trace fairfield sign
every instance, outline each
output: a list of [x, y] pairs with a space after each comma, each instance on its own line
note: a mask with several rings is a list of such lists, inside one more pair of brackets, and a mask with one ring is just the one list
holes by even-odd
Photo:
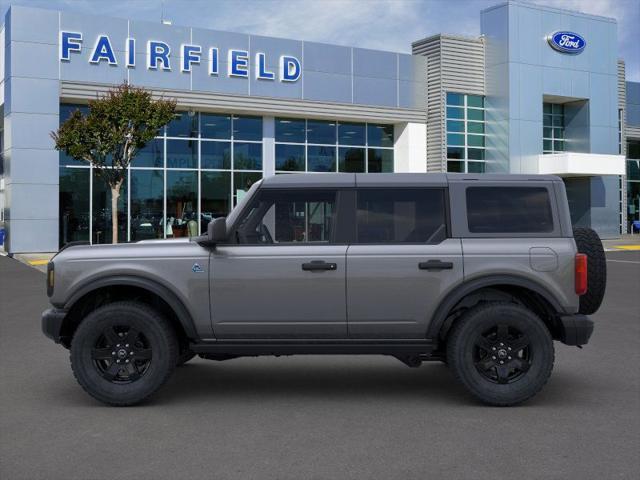
[[[170, 71], [174, 68], [179, 68], [181, 72], [191, 72], [193, 66], [198, 66], [205, 62], [210, 76], [218, 76], [220, 72], [220, 53], [218, 48], [213, 47], [204, 52], [200, 45], [188, 44], [181, 44], [177, 55], [166, 42], [154, 40], [148, 40], [146, 47], [146, 68], [150, 70]], [[297, 82], [302, 74], [300, 61], [296, 57], [282, 54], [279, 59], [279, 68], [277, 72], [267, 67], [267, 58], [265, 53], [256, 53], [251, 59], [248, 51], [239, 49], [230, 49], [226, 52], [227, 66], [226, 74], [230, 77], [248, 78], [252, 68], [256, 79], [274, 81], [277, 77], [280, 82]], [[108, 35], [99, 35], [90, 49], [89, 64], [96, 64], [105, 63], [116, 67], [121, 62], [128, 68], [135, 68], [137, 61], [136, 42], [135, 38], [126, 38], [124, 58], [118, 59], [112, 43]], [[63, 62], [70, 62], [73, 56], [79, 54], [85, 48], [83, 36], [81, 32], [60, 31], [59, 38], [59, 60]]]

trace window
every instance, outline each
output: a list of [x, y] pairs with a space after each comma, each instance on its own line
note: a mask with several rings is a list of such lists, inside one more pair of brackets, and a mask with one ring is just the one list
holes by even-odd
[[463, 173], [485, 173], [485, 124], [484, 97], [459, 93], [448, 92], [446, 96], [446, 127], [447, 149], [447, 171]]
[[560, 104], [544, 103], [543, 104], [543, 154], [557, 153], [565, 151], [565, 142], [564, 127], [565, 123], [564, 110], [564, 105]]
[[640, 141], [636, 140], [628, 140], [626, 147], [627, 161], [626, 159], [627, 172], [627, 227], [629, 232], [633, 232], [632, 226], [632, 222], [640, 220]]
[[467, 217], [469, 231], [473, 233], [547, 233], [553, 231], [553, 219], [548, 191], [543, 187], [469, 187], [466, 191]]
[[438, 243], [446, 237], [446, 223], [444, 193], [444, 189], [362, 189], [357, 191], [357, 243]]
[[332, 238], [335, 210], [335, 203], [336, 195], [335, 191], [314, 190], [294, 191], [264, 190], [260, 194], [245, 216], [240, 222], [236, 235], [238, 243], [245, 244], [320, 243], [329, 243]]
[[[119, 241], [135, 241], [148, 238], [167, 238], [192, 233], [194, 222], [197, 234], [205, 231], [209, 220], [217, 216], [227, 215], [235, 202], [245, 194], [251, 185], [262, 178], [262, 117], [198, 112], [176, 112], [175, 118], [138, 152], [131, 165], [119, 199]], [[74, 240], [87, 239], [94, 243], [107, 243], [111, 241], [110, 191], [102, 179], [95, 175], [95, 170], [88, 162], [74, 160], [60, 152], [61, 178], [60, 201], [60, 241], [62, 245]], [[60, 122], [64, 122], [76, 109], [87, 114], [87, 105], [60, 104]]]
[[301, 172], [394, 172], [394, 126], [387, 124], [374, 124], [291, 118], [276, 118], [275, 123], [275, 169], [277, 173]]

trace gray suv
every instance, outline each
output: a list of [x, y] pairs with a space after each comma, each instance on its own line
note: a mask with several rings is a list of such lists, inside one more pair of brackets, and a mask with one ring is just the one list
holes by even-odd
[[604, 295], [607, 268], [600, 239], [591, 229], [572, 229], [564, 184], [555, 176], [427, 174], [292, 174], [269, 177], [253, 185], [228, 217], [212, 220], [205, 235], [188, 239], [150, 240], [118, 245], [68, 245], [48, 264], [47, 289], [53, 307], [42, 314], [44, 334], [69, 349], [72, 369], [80, 385], [94, 398], [111, 405], [131, 405], [146, 399], [163, 385], [176, 367], [196, 356], [217, 361], [246, 356], [308, 354], [380, 354], [393, 356], [412, 368], [431, 360], [446, 362], [456, 377], [478, 399], [492, 405], [515, 405], [535, 395], [547, 381], [554, 363], [554, 340], [577, 346], [588, 343], [594, 324], [586, 315], [596, 312]]

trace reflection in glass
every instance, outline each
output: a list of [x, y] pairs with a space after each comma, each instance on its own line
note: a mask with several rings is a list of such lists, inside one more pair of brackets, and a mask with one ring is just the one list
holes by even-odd
[[235, 140], [239, 140], [262, 141], [262, 117], [256, 116], [233, 116], [233, 134]]
[[208, 113], [201, 113], [201, 138], [218, 139], [231, 139], [231, 115], [219, 115]]
[[206, 169], [231, 169], [231, 142], [207, 141], [201, 141], [201, 168]]
[[167, 168], [197, 168], [198, 163], [197, 154], [198, 156], [197, 140], [167, 140]]
[[276, 118], [275, 123], [275, 140], [278, 142], [303, 143], [305, 142], [305, 119], [296, 119]]
[[339, 172], [356, 173], [365, 173], [365, 148], [349, 148], [341, 147], [339, 150]]
[[130, 237], [131, 241], [135, 241], [147, 239], [163, 238], [163, 194], [164, 186], [162, 170], [138, 170], [132, 169], [130, 172], [131, 178], [130, 182], [131, 188], [130, 200], [131, 204], [130, 209]]
[[392, 173], [394, 165], [394, 151], [391, 149], [368, 149], [368, 173]]
[[89, 241], [89, 195], [90, 169], [86, 168], [60, 168], [59, 199], [59, 237], [60, 247], [72, 241]]
[[336, 123], [331, 121], [311, 120], [307, 120], [307, 139], [308, 143], [319, 144], [336, 144]]
[[262, 143], [242, 143], [234, 142], [234, 159], [233, 168], [236, 170], [262, 170]]
[[262, 173], [258, 172], [235, 172], [233, 177], [234, 189], [233, 195], [234, 197], [234, 206], [248, 191], [254, 183], [262, 178]]
[[174, 114], [174, 118], [166, 127], [168, 137], [179, 137], [192, 138], [198, 136], [198, 114], [193, 112], [177, 112]]
[[362, 146], [366, 144], [366, 138], [365, 124], [363, 123], [340, 122], [338, 126], [338, 143], [342, 145], [360, 145]]
[[[97, 244], [104, 243], [112, 243], [112, 215], [111, 204], [112, 202], [111, 189], [103, 178], [97, 175], [96, 170], [94, 168], [93, 185], [93, 201], [92, 224], [92, 242]], [[120, 190], [120, 195], [118, 199], [118, 242], [124, 242], [127, 238], [127, 183], [126, 178]]]
[[140, 150], [138, 152], [134, 158], [131, 165], [135, 167], [148, 167], [161, 168], [163, 167], [164, 147], [164, 141], [162, 138], [158, 139], [157, 138], [150, 141]]
[[464, 162], [460, 161], [448, 161], [447, 164], [447, 172], [455, 173], [459, 173], [464, 172]]
[[197, 213], [197, 172], [185, 171], [167, 171], [167, 196], [166, 200], [167, 208], [167, 215], [165, 229], [167, 238], [174, 237], [182, 237], [189, 236], [190, 233], [197, 235], [198, 230]]
[[305, 149], [304, 145], [275, 144], [275, 167], [276, 171], [305, 171]]
[[335, 147], [329, 146], [310, 146], [307, 147], [307, 167], [309, 172], [332, 172], [336, 171], [336, 151]]
[[227, 216], [231, 208], [231, 172], [202, 172], [201, 177], [201, 207], [200, 232], [206, 232], [208, 223], [215, 218]]
[[368, 146], [379, 147], [394, 147], [394, 124], [367, 124], [367, 142]]

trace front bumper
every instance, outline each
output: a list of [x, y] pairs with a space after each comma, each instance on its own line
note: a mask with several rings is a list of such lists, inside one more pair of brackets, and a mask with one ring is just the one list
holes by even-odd
[[579, 346], [587, 344], [592, 334], [594, 327], [594, 322], [584, 315], [579, 314], [560, 317], [560, 341], [566, 345], [575, 346]]
[[65, 339], [62, 335], [62, 325], [67, 314], [66, 310], [51, 308], [43, 311], [41, 322], [42, 330], [45, 335], [56, 343], [65, 343]]

